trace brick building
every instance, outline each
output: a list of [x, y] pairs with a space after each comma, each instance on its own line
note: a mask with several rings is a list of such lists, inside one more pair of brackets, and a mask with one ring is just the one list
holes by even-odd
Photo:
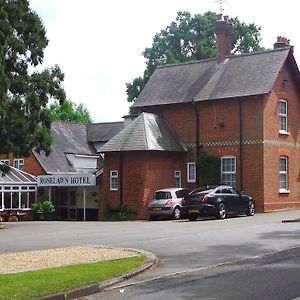
[[85, 124], [80, 124], [64, 122], [53, 122], [51, 129], [53, 141], [52, 144], [52, 150], [49, 156], [45, 156], [43, 152], [39, 154], [33, 151], [29, 157], [18, 157], [1, 155], [0, 159], [0, 163], [6, 164], [12, 167], [9, 173], [4, 176], [1, 173], [0, 188], [0, 222], [1, 216], [30, 214], [32, 203], [36, 201], [51, 200], [55, 203], [55, 219], [60, 220], [97, 220], [100, 195], [100, 188], [103, 160], [97, 152], [106, 142], [124, 127], [124, 122]]
[[[141, 113], [138, 118], [117, 135], [100, 150], [105, 156], [100, 208], [100, 215], [109, 209], [116, 209], [122, 204], [126, 204], [137, 213], [138, 218], [146, 218], [148, 203], [154, 190], [179, 185], [193, 188], [197, 186], [196, 165], [198, 152], [212, 153], [221, 159], [221, 178], [223, 183], [230, 184], [250, 195], [254, 198], [258, 211], [300, 208], [299, 157], [300, 142], [299, 138], [300, 94], [300, 77], [298, 68], [293, 55], [293, 49], [286, 38], [279, 37], [272, 50], [239, 55], [230, 55], [231, 35], [231, 25], [227, 18], [217, 20], [216, 30], [217, 42], [217, 58], [213, 59], [158, 67], [133, 105]], [[170, 136], [165, 132], [167, 127], [172, 133], [172, 139], [181, 147], [168, 147], [164, 144]], [[149, 135], [151, 143], [153, 147], [149, 147]]]

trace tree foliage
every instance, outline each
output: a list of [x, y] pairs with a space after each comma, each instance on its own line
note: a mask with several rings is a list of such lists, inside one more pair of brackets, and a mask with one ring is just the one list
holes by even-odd
[[46, 31], [39, 16], [30, 8], [28, 0], [0, 0], [0, 153], [7, 155], [12, 152], [17, 156], [27, 156], [33, 148], [38, 152], [44, 150], [46, 154], [50, 154], [51, 138], [51, 133], [50, 129], [51, 123], [49, 110], [47, 106], [49, 98], [57, 99], [61, 103], [65, 100], [65, 93], [61, 85], [64, 77], [63, 74], [58, 66], [42, 70], [36, 70], [43, 61], [44, 55], [44, 50], [48, 43], [46, 36]]
[[91, 117], [86, 107], [82, 104], [77, 105], [71, 101], [67, 100], [65, 100], [63, 104], [59, 105], [61, 104], [55, 103], [50, 105], [50, 115], [51, 121], [59, 121], [59, 120], [63, 121], [79, 123], [90, 123], [92, 122]]
[[220, 184], [221, 178], [220, 179], [221, 165], [221, 159], [209, 153], [203, 152], [202, 152], [198, 154], [197, 165], [197, 169], [199, 181], [199, 185], [202, 186], [212, 185], [216, 185]]
[[[146, 67], [143, 75], [136, 78], [130, 83], [126, 83], [127, 100], [130, 102], [135, 100], [143, 88], [158, 65], [179, 63], [212, 58], [216, 57], [216, 49], [215, 26], [217, 15], [210, 11], [203, 14], [197, 14], [193, 16], [188, 12], [178, 12], [175, 21], [154, 36], [151, 48], [146, 48], [142, 54], [146, 60]], [[238, 20], [238, 18], [233, 18], [231, 21], [233, 25], [232, 48], [234, 53], [245, 53], [262, 49], [259, 45], [260, 39], [260, 28], [254, 24], [246, 24]]]

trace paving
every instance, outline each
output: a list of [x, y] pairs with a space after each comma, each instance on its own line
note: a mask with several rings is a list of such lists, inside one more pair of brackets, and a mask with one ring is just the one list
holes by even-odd
[[235, 217], [222, 220], [217, 220], [213, 218], [203, 218], [191, 223], [187, 220], [173, 221], [169, 220], [152, 222], [144, 221], [121, 222], [24, 222], [6, 223], [7, 228], [1, 231], [0, 253], [6, 253], [18, 251], [38, 250], [59, 247], [91, 245], [100, 246], [142, 249], [155, 254], [159, 259], [158, 266], [140, 274], [126, 282], [131, 283], [137, 282], [186, 271], [249, 258], [300, 246], [300, 227], [299, 222], [289, 222], [285, 223], [281, 221], [299, 219], [300, 210], [256, 214], [254, 217]]

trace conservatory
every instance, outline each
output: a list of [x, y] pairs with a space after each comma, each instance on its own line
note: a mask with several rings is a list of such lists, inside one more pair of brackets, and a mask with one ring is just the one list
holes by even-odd
[[30, 211], [31, 203], [35, 202], [37, 197], [37, 182], [36, 177], [30, 174], [15, 168], [11, 167], [8, 173], [4, 175], [0, 170], [0, 215], [4, 215], [13, 213], [13, 212], [21, 214], [27, 211]]

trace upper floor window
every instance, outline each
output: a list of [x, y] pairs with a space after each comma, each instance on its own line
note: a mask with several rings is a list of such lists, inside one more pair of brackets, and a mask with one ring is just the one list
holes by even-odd
[[1, 160], [0, 161], [0, 162], [4, 164], [9, 165], [10, 163], [9, 159], [3, 159]]
[[280, 133], [284, 134], [288, 132], [287, 123], [287, 101], [283, 100], [279, 100], [279, 133]]
[[281, 156], [279, 159], [279, 192], [288, 192], [288, 158], [284, 156]]
[[14, 159], [14, 168], [21, 170], [24, 170], [24, 159]]
[[114, 170], [111, 170], [110, 173], [110, 190], [114, 190], [114, 191], [118, 190], [118, 171]]
[[222, 184], [231, 185], [229, 186], [236, 187], [236, 157], [232, 156], [226, 156], [221, 158], [221, 180]]
[[175, 186], [179, 188], [181, 187], [181, 171], [176, 171], [174, 172]]
[[187, 164], [187, 181], [191, 183], [195, 183], [196, 181], [196, 164], [195, 162], [191, 162]]

